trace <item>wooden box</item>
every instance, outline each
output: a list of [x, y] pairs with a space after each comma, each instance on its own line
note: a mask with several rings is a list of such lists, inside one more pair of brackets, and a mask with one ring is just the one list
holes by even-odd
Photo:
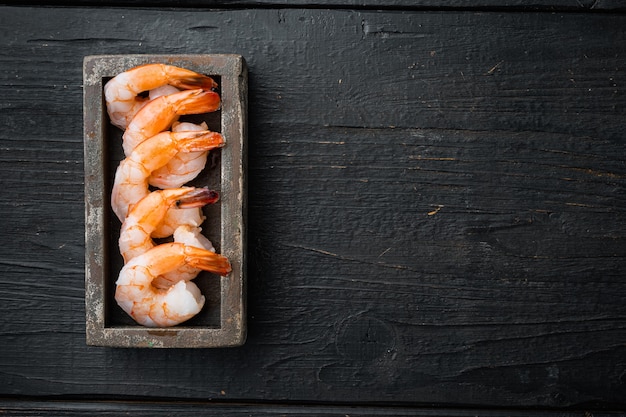
[[[119, 347], [201, 348], [243, 345], [246, 335], [245, 297], [246, 201], [246, 143], [247, 71], [244, 59], [237, 55], [113, 55], [85, 57], [83, 69], [84, 87], [84, 129], [86, 292], [86, 339], [88, 345]], [[218, 82], [222, 108], [216, 112], [190, 117], [195, 122], [205, 121], [211, 130], [222, 132], [227, 145], [211, 152], [205, 169], [191, 185], [206, 185], [220, 193], [219, 203], [204, 208], [207, 219], [202, 226], [204, 234], [212, 241], [218, 252], [228, 257], [232, 265], [232, 272], [224, 277], [202, 272], [194, 281], [206, 297], [205, 306], [197, 316], [177, 326], [168, 328], [149, 328], [136, 324], [114, 301], [115, 282], [123, 263], [117, 244], [121, 224], [113, 213], [109, 202], [115, 169], [124, 156], [121, 144], [122, 131], [110, 124], [103, 96], [103, 86], [112, 77], [135, 66], [149, 63], [164, 63], [183, 67], [212, 77]]]

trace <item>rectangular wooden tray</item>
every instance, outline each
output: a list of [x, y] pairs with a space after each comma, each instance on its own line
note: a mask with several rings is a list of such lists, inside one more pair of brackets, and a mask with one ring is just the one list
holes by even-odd
[[[85, 57], [83, 65], [84, 100], [85, 228], [86, 262], [85, 291], [86, 315], [86, 339], [88, 345], [118, 347], [199, 348], [237, 346], [244, 343], [246, 336], [245, 293], [246, 205], [247, 71], [244, 59], [238, 55], [109, 55]], [[163, 63], [179, 66], [213, 77], [218, 83], [222, 102], [220, 111], [190, 118], [196, 122], [205, 121], [210, 129], [221, 132], [227, 145], [211, 152], [205, 169], [191, 185], [206, 185], [220, 192], [220, 201], [215, 205], [205, 207], [206, 222], [202, 225], [204, 234], [212, 241], [218, 252], [228, 257], [233, 270], [226, 278], [204, 272], [194, 280], [206, 297], [205, 307], [197, 316], [178, 326], [167, 328], [149, 328], [138, 325], [119, 308], [114, 300], [115, 282], [123, 263], [117, 244], [120, 224], [110, 207], [110, 197], [115, 169], [124, 156], [121, 145], [122, 131], [110, 124], [103, 97], [103, 85], [112, 77], [135, 66], [149, 63]]]

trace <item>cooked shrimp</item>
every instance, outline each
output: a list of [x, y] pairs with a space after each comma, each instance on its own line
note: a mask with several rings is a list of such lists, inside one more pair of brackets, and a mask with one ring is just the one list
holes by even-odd
[[[207, 204], [215, 203], [219, 198], [218, 193], [207, 188], [186, 187], [182, 188], [155, 191], [150, 193], [136, 203], [129, 212], [122, 225], [119, 240], [119, 247], [125, 263], [155, 246], [151, 236], [164, 219], [170, 208], [175, 207], [180, 211], [201, 207]], [[212, 249], [212, 245], [207, 246], [200, 246], [184, 234], [178, 236], [174, 235], [175, 241], [198, 247], [203, 247], [207, 249]], [[178, 227], [186, 226], [197, 229], [197, 225], [182, 224]]]
[[[191, 246], [216, 252], [210, 240], [201, 234], [202, 230], [200, 227], [191, 225], [182, 225], [177, 227], [173, 234], [174, 241]], [[185, 265], [169, 273], [162, 274], [153, 281], [153, 285], [158, 288], [166, 288], [181, 280], [187, 281], [195, 278], [201, 270], [190, 265]]]
[[132, 119], [123, 135], [123, 146], [126, 157], [130, 154], [135, 147], [145, 140], [169, 128], [179, 115], [198, 114], [211, 112], [220, 108], [220, 97], [216, 92], [199, 89], [195, 90], [187, 90], [172, 94], [161, 96], [147, 103]]
[[158, 289], [151, 284], [158, 276], [187, 264], [200, 269], [222, 275], [227, 275], [231, 270], [230, 264], [225, 257], [210, 251], [189, 246], [179, 243], [165, 243], [157, 246], [134, 258], [123, 267], [118, 277], [115, 298], [119, 306], [138, 323], [150, 327], [164, 327], [173, 326], [183, 322], [197, 314], [203, 306], [205, 299], [196, 285], [189, 281], [180, 281], [166, 289]]
[[[142, 143], [126, 158], [118, 166], [115, 176], [111, 200], [111, 205], [117, 217], [123, 222], [127, 215], [129, 208], [149, 193], [148, 178], [153, 171], [165, 165], [177, 152], [193, 152], [204, 151], [224, 145], [223, 138], [219, 133], [204, 131], [199, 132], [163, 132]], [[163, 237], [171, 234], [157, 234], [156, 237]], [[201, 216], [198, 220], [199, 225], [202, 221]]]
[[[170, 188], [178, 188], [195, 178], [206, 166], [208, 151], [203, 152], [190, 152], [186, 153], [178, 152], [165, 166], [154, 171], [149, 180], [150, 185], [163, 189]], [[209, 129], [204, 121], [201, 125], [188, 122], [177, 123], [172, 124], [172, 132], [191, 131], [200, 131]]]
[[104, 91], [107, 108], [112, 124], [124, 130], [135, 115], [149, 100], [140, 96], [141, 93], [166, 85], [170, 85], [182, 89], [211, 89], [217, 87], [217, 83], [210, 77], [185, 69], [174, 66], [162, 64], [147, 64], [133, 68], [118, 75], [105, 84]]
[[[177, 189], [165, 190], [158, 190], [150, 193], [135, 204], [122, 224], [119, 241], [119, 247], [125, 263], [155, 246], [151, 236], [166, 217], [166, 213], [188, 213], [177, 218], [180, 224], [173, 233], [174, 241], [199, 248], [215, 251], [211, 241], [201, 234], [201, 229], [196, 223], [197, 212], [193, 212], [193, 208], [216, 202], [220, 196], [216, 192], [205, 188], [186, 187]], [[181, 280], [187, 281], [195, 278], [201, 270], [185, 265], [158, 278], [152, 283], [158, 288], [165, 288]], [[176, 206], [176, 210], [169, 209]]]

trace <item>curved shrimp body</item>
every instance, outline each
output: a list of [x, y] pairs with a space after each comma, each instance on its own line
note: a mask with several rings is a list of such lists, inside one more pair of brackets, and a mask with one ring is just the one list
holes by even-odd
[[152, 327], [163, 327], [174, 326], [187, 320], [199, 312], [203, 306], [205, 300], [196, 285], [187, 281], [180, 281], [166, 289], [159, 289], [152, 285], [153, 280], [159, 276], [187, 264], [202, 270], [213, 272], [222, 275], [226, 275], [230, 272], [231, 268], [227, 258], [210, 251], [189, 246], [179, 243], [169, 243], [156, 246], [143, 254], [134, 258], [123, 267], [118, 277], [115, 298], [119, 306], [141, 325]]
[[[196, 152], [209, 150], [223, 145], [223, 138], [219, 133], [204, 131], [199, 132], [163, 132], [142, 143], [126, 158], [121, 162], [116, 171], [112, 193], [111, 202], [113, 210], [122, 223], [127, 216], [129, 208], [149, 193], [148, 180], [153, 171], [165, 165], [177, 152]], [[167, 234], [156, 237], [163, 237], [172, 233]]]
[[[206, 165], [208, 155], [208, 151], [203, 152], [191, 152], [185, 153], [179, 152], [163, 167], [153, 172], [149, 180], [150, 185], [163, 189], [170, 188], [178, 188], [190, 181], [194, 178], [203, 170]], [[188, 122], [179, 123], [175, 122], [172, 127], [172, 132], [193, 131], [200, 131], [209, 129], [204, 121], [201, 125]]]
[[[175, 189], [159, 190], [150, 193], [135, 204], [122, 224], [119, 241], [119, 247], [125, 263], [155, 246], [151, 236], [165, 218], [169, 210], [174, 207], [182, 211], [188, 209], [201, 207], [207, 204], [214, 203], [219, 199], [218, 193], [207, 188], [200, 188], [187, 187]], [[183, 236], [178, 239], [174, 235], [175, 241], [190, 244], [194, 243]], [[178, 227], [186, 226], [196, 229], [196, 225], [182, 224]], [[197, 247], [203, 246], [193, 245]]]
[[[182, 243], [186, 245], [208, 250], [216, 252], [210, 240], [203, 235], [200, 227], [189, 225], [182, 225], [177, 227], [173, 234], [174, 240], [176, 242]], [[172, 272], [162, 274], [153, 281], [153, 285], [158, 288], [166, 288], [182, 280], [188, 281], [195, 278], [201, 270], [190, 265], [185, 265]]]
[[145, 64], [119, 74], [108, 82], [104, 88], [105, 97], [107, 108], [112, 124], [124, 130], [132, 118], [150, 99], [140, 97], [141, 93], [166, 85], [172, 86], [181, 89], [211, 89], [217, 87], [217, 83], [210, 77], [179, 67], [163, 64]]
[[182, 91], [177, 93], [161, 96], [147, 103], [132, 119], [123, 135], [123, 146], [126, 157], [142, 142], [155, 135], [168, 129], [177, 118], [182, 115], [208, 113], [218, 110], [221, 103], [219, 93], [200, 89]]

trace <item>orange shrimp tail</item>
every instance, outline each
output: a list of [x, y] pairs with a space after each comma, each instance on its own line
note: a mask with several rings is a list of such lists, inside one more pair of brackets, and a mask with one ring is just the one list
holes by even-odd
[[183, 209], [201, 207], [208, 204], [213, 204], [219, 200], [219, 194], [215, 191], [210, 189], [206, 188], [197, 188], [192, 190], [188, 193], [183, 196], [176, 201], [176, 207]]
[[213, 89], [218, 87], [218, 84], [210, 77], [185, 68], [164, 64], [158, 65], [158, 67], [169, 81], [169, 84], [182, 89], [195, 89], [200, 88], [208, 90]]
[[219, 94], [213, 91], [207, 90], [198, 89], [194, 90], [186, 90], [185, 97], [176, 103], [176, 113], [180, 115], [189, 114], [198, 114], [216, 111], [220, 108], [221, 103]]
[[232, 269], [229, 260], [225, 257], [205, 249], [202, 249], [191, 246], [185, 246], [186, 262], [193, 267], [218, 274], [224, 276], [228, 274]]
[[198, 89], [209, 90], [217, 88], [218, 85], [211, 77], [200, 75], [196, 76], [191, 76], [171, 82], [172, 85], [181, 89]]
[[175, 132], [171, 134], [178, 140], [178, 150], [185, 152], [201, 152], [224, 146], [224, 138], [220, 133], [207, 131], [199, 131], [197, 132]]

